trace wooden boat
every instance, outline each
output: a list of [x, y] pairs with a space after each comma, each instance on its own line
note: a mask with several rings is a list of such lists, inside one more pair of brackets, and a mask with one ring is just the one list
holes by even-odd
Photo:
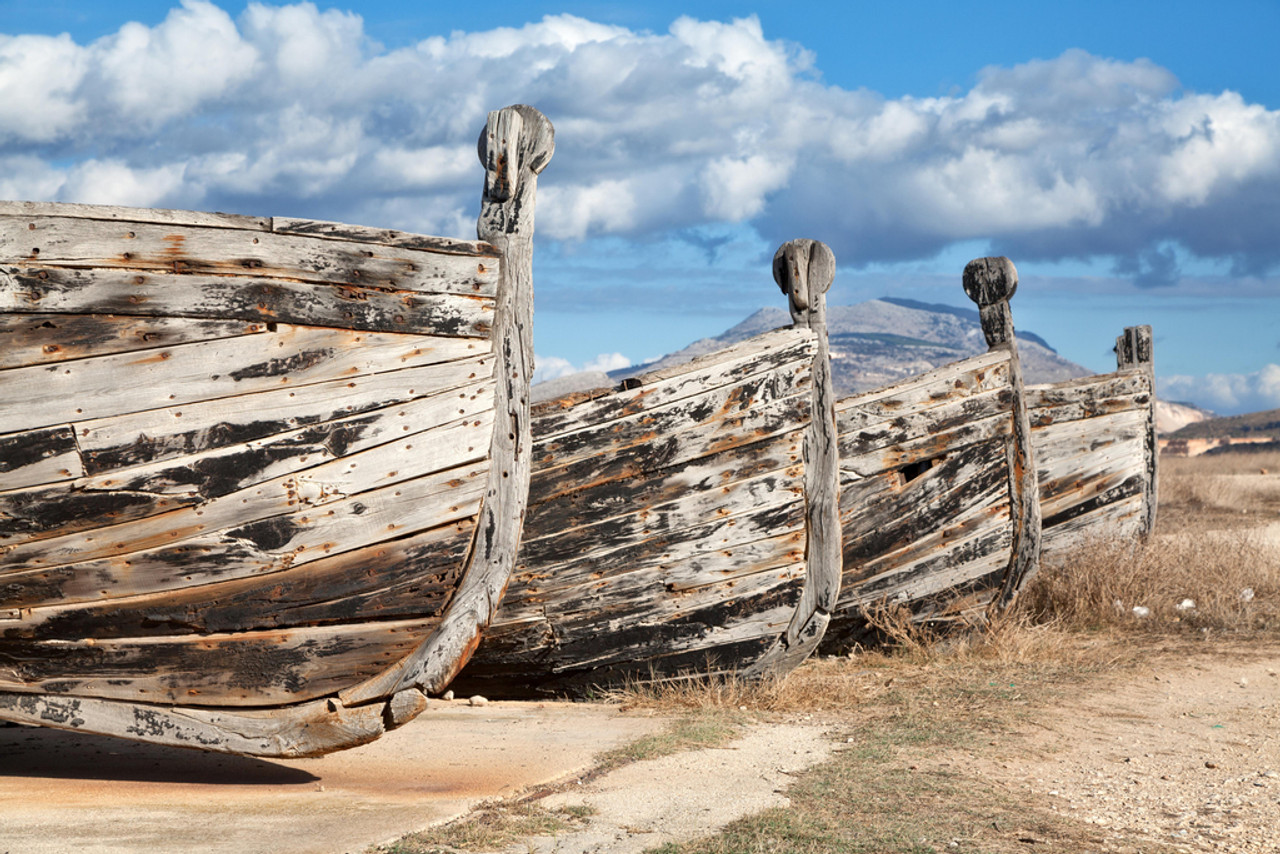
[[528, 382], [531, 366], [531, 246], [536, 178], [553, 153], [553, 128], [536, 109], [520, 106], [491, 113], [478, 147], [486, 172], [477, 241], [470, 242], [304, 220], [36, 203], [0, 204], [0, 701], [0, 719], [248, 755], [304, 757], [363, 743], [417, 715], [465, 662], [509, 577], [517, 550], [529, 473]]
[[840, 400], [835, 406], [840, 464], [840, 517], [843, 530], [843, 575], [838, 599], [822, 651], [839, 652], [874, 636], [866, 611], [880, 603], [909, 606], [915, 620], [950, 620], [1007, 604], [1038, 565], [1041, 522], [1024, 389], [1009, 303], [1017, 284], [1017, 272], [1008, 258], [985, 258], [973, 261], [964, 269], [963, 289], [978, 306], [989, 352], [958, 361], [907, 380]]
[[1128, 327], [1116, 341], [1117, 372], [1049, 384], [1027, 386], [1027, 401], [1043, 522], [1042, 555], [1064, 555], [1088, 539], [1146, 537], [1155, 522], [1158, 451], [1157, 447], [1151, 326]]
[[834, 274], [834, 258], [826, 245], [806, 240], [785, 244], [775, 257], [773, 274], [788, 297], [794, 325], [761, 335], [681, 366], [627, 380], [621, 387], [572, 395], [534, 407], [534, 462], [528, 515], [518, 568], [497, 616], [455, 687], [492, 696], [556, 693], [581, 694], [630, 680], [673, 679], [692, 673], [756, 675], [786, 672], [810, 654], [823, 632], [839, 578], [839, 538], [831, 382], [826, 346], [825, 294]]

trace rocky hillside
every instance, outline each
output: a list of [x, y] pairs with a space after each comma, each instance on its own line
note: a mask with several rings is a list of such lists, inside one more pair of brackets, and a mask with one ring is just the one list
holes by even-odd
[[[838, 397], [875, 388], [987, 350], [976, 310], [885, 298], [850, 306], [829, 306], [827, 312], [834, 381]], [[719, 336], [703, 339], [644, 367], [643, 371], [667, 367], [791, 322], [788, 313], [780, 308], [762, 309]], [[1085, 368], [1059, 356], [1043, 339], [1033, 333], [1018, 331], [1019, 352], [1028, 383], [1053, 382], [1092, 373]], [[618, 378], [636, 373], [640, 368], [628, 368], [610, 375]]]
[[1276, 409], [1234, 416], [1216, 417], [1208, 417], [1186, 425], [1171, 434], [1169, 438], [1182, 439], [1256, 439], [1280, 440], [1280, 409]]

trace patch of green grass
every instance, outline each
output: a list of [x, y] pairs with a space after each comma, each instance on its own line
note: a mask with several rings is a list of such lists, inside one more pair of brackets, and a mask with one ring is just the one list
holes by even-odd
[[722, 746], [738, 736], [746, 722], [745, 714], [712, 708], [695, 714], [687, 714], [672, 721], [663, 731], [644, 737], [603, 754], [597, 760], [597, 768], [606, 771], [633, 762], [654, 759], [685, 750]]
[[594, 809], [585, 805], [549, 810], [535, 804], [516, 802], [487, 802], [479, 806], [466, 816], [456, 821], [406, 836], [394, 843], [374, 849], [377, 854], [451, 854], [458, 851], [486, 851], [499, 850], [527, 837], [540, 836], [553, 836], [580, 828]]

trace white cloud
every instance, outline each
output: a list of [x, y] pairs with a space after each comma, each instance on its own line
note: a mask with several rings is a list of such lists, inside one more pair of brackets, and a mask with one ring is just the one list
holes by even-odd
[[632, 360], [620, 353], [615, 352], [600, 354], [583, 366], [583, 371], [600, 371], [607, 372], [629, 367], [633, 364]]
[[1210, 374], [1202, 376], [1177, 375], [1159, 378], [1158, 393], [1162, 399], [1190, 401], [1223, 414], [1235, 414], [1280, 408], [1280, 365], [1268, 364], [1258, 372], [1245, 374]]
[[563, 358], [551, 356], [544, 356], [535, 354], [535, 367], [531, 382], [536, 383], [548, 381], [579, 372], [569, 360]]
[[[509, 103], [533, 103], [557, 124], [557, 158], [542, 179], [537, 224], [543, 237], [570, 241], [608, 234], [646, 240], [723, 223], [747, 221], [771, 243], [802, 235], [825, 239], [847, 266], [930, 255], [956, 241], [988, 241], [1020, 259], [1113, 256], [1119, 269], [1142, 272], [1158, 247], [1174, 245], [1257, 274], [1280, 263], [1273, 222], [1280, 213], [1280, 115], [1233, 93], [1183, 93], [1172, 73], [1146, 60], [1123, 62], [1072, 50], [1059, 57], [982, 70], [974, 88], [951, 97], [891, 99], [823, 84], [810, 75], [813, 55], [767, 36], [755, 16], [726, 22], [679, 18], [666, 33], [636, 32], [563, 14], [518, 27], [436, 36], [390, 51], [369, 40], [359, 14], [302, 3], [277, 7], [254, 1], [236, 20], [205, 0], [185, 0], [154, 28], [132, 23], [90, 44], [40, 36], [0, 37], [0, 143], [5, 157], [33, 165], [32, 180], [8, 180], [14, 191], [63, 200], [146, 200], [264, 214], [280, 212], [470, 235], [480, 181], [473, 145], [487, 110]], [[1177, 267], [1140, 279], [1147, 285], [1177, 280]]]
[[532, 379], [533, 383], [544, 382], [582, 372], [597, 371], [606, 372], [628, 367], [633, 364], [632, 360], [619, 353], [601, 353], [578, 368], [568, 360], [560, 357], [535, 355], [535, 369]]

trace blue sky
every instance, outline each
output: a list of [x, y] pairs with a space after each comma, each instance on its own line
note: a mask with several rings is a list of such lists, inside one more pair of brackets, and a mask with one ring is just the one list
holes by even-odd
[[1280, 11], [1278, 2], [972, 3], [408, 3], [79, 2], [0, 0], [0, 196], [307, 216], [463, 236], [472, 235], [480, 182], [473, 143], [486, 111], [515, 101], [538, 105], [558, 127], [557, 155], [539, 185], [536, 348], [544, 371], [649, 358], [722, 330], [761, 306], [780, 304], [767, 270], [777, 243], [804, 235], [832, 244], [840, 269], [829, 299], [850, 304], [885, 294], [964, 306], [959, 271], [972, 256], [1007, 253], [1021, 271], [1014, 322], [1047, 338], [1064, 355], [1100, 372], [1112, 366], [1108, 344], [1125, 324], [1155, 326], [1160, 394], [1231, 413], [1280, 405], [1280, 79], [1273, 61]]

